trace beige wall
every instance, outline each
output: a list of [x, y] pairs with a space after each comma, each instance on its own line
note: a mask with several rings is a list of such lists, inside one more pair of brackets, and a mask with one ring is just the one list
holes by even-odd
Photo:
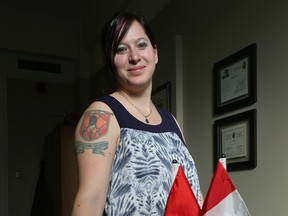
[[[166, 38], [170, 38], [178, 34], [183, 36], [184, 94], [184, 133], [190, 149], [198, 168], [203, 194], [206, 194], [213, 172], [213, 135], [212, 131], [213, 123], [216, 119], [249, 110], [253, 108], [257, 109], [257, 147], [258, 165], [256, 169], [248, 171], [229, 172], [231, 177], [250, 210], [251, 215], [287, 215], [288, 207], [286, 202], [288, 175], [288, 160], [287, 156], [288, 148], [286, 135], [288, 130], [288, 102], [285, 95], [288, 89], [287, 85], [288, 77], [287, 69], [288, 43], [287, 13], [288, 5], [287, 1], [277, 0], [269, 3], [258, 0], [254, 1], [208, 1], [194, 3], [190, 1], [173, 1], [153, 22], [153, 27], [161, 44], [165, 42]], [[257, 43], [258, 91], [258, 97], [257, 104], [214, 118], [212, 111], [212, 68], [214, 63], [255, 42]], [[167, 55], [160, 50], [160, 60], [165, 61]]]

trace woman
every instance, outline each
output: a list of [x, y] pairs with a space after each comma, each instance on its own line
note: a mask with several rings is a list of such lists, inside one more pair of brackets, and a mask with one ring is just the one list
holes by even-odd
[[74, 203], [73, 215], [101, 215], [105, 213], [109, 215], [163, 215], [173, 179], [172, 172], [172, 161], [177, 160], [182, 166], [199, 204], [202, 202], [198, 177], [194, 162], [186, 147], [183, 137], [176, 121], [170, 113], [155, 107], [151, 100], [152, 79], [158, 59], [158, 53], [155, 41], [147, 24], [142, 17], [134, 13], [122, 12], [113, 17], [106, 25], [102, 40], [103, 49], [107, 62], [113, 71], [117, 86], [117, 90], [110, 95], [102, 97], [90, 105], [84, 113], [76, 129], [76, 146], [79, 169], [80, 186]]

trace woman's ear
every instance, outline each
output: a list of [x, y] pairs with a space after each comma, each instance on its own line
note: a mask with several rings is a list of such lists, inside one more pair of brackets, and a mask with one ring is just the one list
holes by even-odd
[[155, 44], [154, 51], [154, 59], [156, 65], [158, 62], [158, 50], [156, 45]]

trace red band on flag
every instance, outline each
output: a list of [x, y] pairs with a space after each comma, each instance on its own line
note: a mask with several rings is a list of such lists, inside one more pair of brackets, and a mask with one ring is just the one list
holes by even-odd
[[167, 202], [165, 210], [165, 216], [198, 216], [200, 212], [200, 208], [193, 192], [184, 172], [181, 166], [179, 166], [178, 171], [171, 189], [170, 192]]

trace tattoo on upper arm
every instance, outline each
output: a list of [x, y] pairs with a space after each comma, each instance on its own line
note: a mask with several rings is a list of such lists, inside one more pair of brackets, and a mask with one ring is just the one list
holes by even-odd
[[105, 151], [108, 147], [108, 143], [109, 142], [105, 141], [94, 143], [85, 143], [80, 141], [76, 141], [76, 152], [77, 154], [81, 154], [85, 152], [86, 149], [92, 149], [93, 154], [100, 154], [104, 156], [105, 156], [104, 149]]
[[91, 141], [97, 139], [101, 137], [107, 133], [109, 128], [110, 118], [113, 114], [109, 112], [100, 110], [91, 110], [86, 112], [82, 115], [84, 115], [82, 123], [79, 131], [81, 136], [84, 140]]

